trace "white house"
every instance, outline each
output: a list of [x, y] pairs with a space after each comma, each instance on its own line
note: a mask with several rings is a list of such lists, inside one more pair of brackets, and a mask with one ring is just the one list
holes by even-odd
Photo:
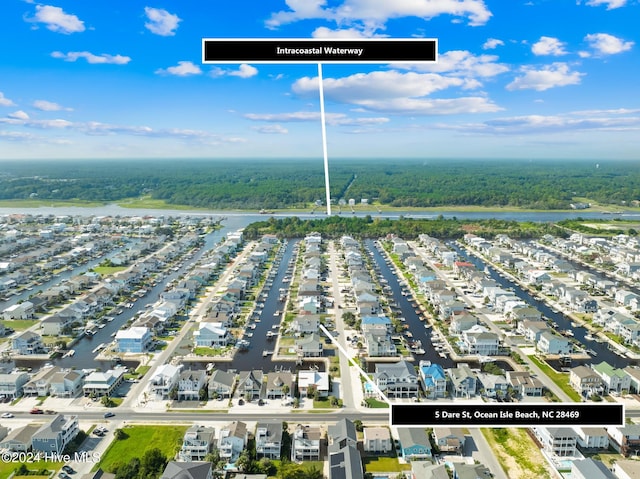
[[298, 373], [298, 388], [300, 395], [306, 396], [309, 387], [314, 387], [319, 397], [327, 397], [330, 389], [329, 376], [329, 372], [322, 372], [314, 370], [300, 370]]
[[163, 364], [157, 368], [154, 374], [149, 381], [149, 388], [152, 395], [160, 399], [168, 399], [170, 391], [177, 385], [180, 369], [180, 367], [177, 367], [171, 364]]
[[200, 322], [198, 331], [194, 332], [194, 336], [196, 347], [223, 347], [227, 345], [231, 339], [231, 336], [228, 330], [220, 322]]
[[545, 354], [564, 355], [572, 354], [572, 344], [568, 339], [558, 335], [549, 330], [542, 332], [536, 345], [538, 350]]
[[8, 320], [18, 319], [20, 320], [29, 319], [33, 318], [34, 314], [34, 305], [29, 301], [24, 301], [24, 302], [13, 305], [6, 308], [3, 312], [3, 319]]

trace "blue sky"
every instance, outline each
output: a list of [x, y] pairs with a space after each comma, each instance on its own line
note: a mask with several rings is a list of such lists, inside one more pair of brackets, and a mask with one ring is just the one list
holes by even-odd
[[363, 37], [438, 38], [439, 58], [438, 64], [323, 65], [329, 158], [353, 157], [488, 158], [542, 159], [549, 158], [637, 159], [640, 151], [640, 109], [639, 0], [277, 0], [265, 2], [69, 0], [45, 1], [3, 0], [0, 25], [0, 158], [283, 157], [322, 157], [317, 65], [201, 65], [201, 38], [358, 38]]

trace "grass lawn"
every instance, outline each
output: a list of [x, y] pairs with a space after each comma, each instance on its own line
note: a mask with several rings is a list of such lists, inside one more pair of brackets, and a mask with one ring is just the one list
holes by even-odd
[[104, 276], [105, 275], [111, 275], [127, 269], [127, 266], [97, 266], [93, 268], [94, 272]]
[[365, 472], [373, 472], [371, 473], [380, 472], [389, 473], [398, 472], [411, 469], [410, 464], [400, 464], [398, 458], [396, 457], [370, 456], [372, 457], [364, 457], [363, 460]]
[[317, 398], [313, 400], [313, 406], [315, 409], [324, 408], [332, 408], [332, 407], [328, 398]]
[[12, 200], [0, 200], [0, 207], [7, 208], [17, 207], [18, 208], [58, 207], [67, 207], [71, 206], [84, 207], [95, 207], [104, 206], [105, 202], [94, 202], [83, 200], [57, 200], [35, 199], [16, 199]]
[[0, 320], [0, 323], [7, 327], [11, 328], [17, 331], [23, 331], [29, 328], [40, 321], [38, 320]]
[[551, 479], [547, 463], [538, 447], [533, 441], [524, 428], [504, 428], [486, 429], [481, 430], [501, 465], [504, 471], [508, 471], [508, 477], [511, 479]]
[[555, 383], [574, 401], [579, 402], [581, 401], [580, 395], [569, 384], [569, 375], [566, 373], [560, 373], [556, 371], [547, 364], [541, 361], [534, 356], [529, 356], [529, 359], [533, 362]]
[[135, 372], [141, 377], [145, 375], [151, 368], [151, 366], [146, 366], [146, 365], [144, 366], [140, 366], [137, 368]]
[[149, 196], [144, 196], [139, 198], [131, 198], [118, 201], [118, 205], [125, 208], [137, 208], [160, 209], [185, 210], [204, 210], [207, 208], [201, 208], [193, 206], [185, 205], [170, 204], [163, 200], [154, 199]]
[[366, 397], [365, 402], [370, 408], [389, 408], [389, 404], [386, 402], [378, 400], [374, 398], [367, 398]]
[[108, 472], [113, 472], [117, 463], [126, 463], [134, 457], [141, 458], [147, 450], [154, 448], [159, 448], [171, 461], [176, 451], [176, 448], [181, 444], [184, 434], [189, 426], [130, 426], [122, 429], [129, 436], [122, 440], [114, 440], [102, 457], [102, 461], [94, 467], [94, 471], [99, 467]]
[[200, 356], [218, 356], [223, 355], [226, 349], [219, 348], [201, 347], [196, 347], [193, 351], [195, 355]]
[[[15, 469], [19, 467], [21, 463], [18, 461], [6, 461], [2, 460], [0, 463], [0, 479], [7, 479], [12, 474]], [[37, 461], [26, 465], [32, 471], [37, 471], [45, 468], [49, 470], [59, 470], [63, 463], [59, 462]], [[42, 476], [13, 476], [16, 477], [30, 477], [28, 479], [44, 477]]]
[[[332, 356], [329, 357], [330, 361], [330, 367], [329, 365], [331, 375], [334, 379], [336, 378], [340, 378], [340, 357], [337, 353], [336, 355]], [[334, 368], [335, 365], [335, 370]]]

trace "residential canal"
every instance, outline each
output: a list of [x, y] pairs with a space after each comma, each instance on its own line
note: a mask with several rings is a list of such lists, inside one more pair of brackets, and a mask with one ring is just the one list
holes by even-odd
[[575, 339], [582, 344], [585, 349], [594, 351], [597, 355], [593, 355], [589, 353], [592, 359], [582, 360], [573, 360], [572, 366], [582, 364], [606, 362], [618, 368], [622, 368], [637, 362], [625, 357], [622, 357], [609, 350], [608, 343], [600, 343], [593, 340], [588, 340], [584, 337], [589, 331], [585, 328], [581, 326], [572, 326], [569, 318], [562, 313], [554, 310], [543, 301], [537, 299], [517, 284], [510, 281], [499, 274], [495, 269], [478, 257], [469, 254], [452, 241], [449, 245], [454, 248], [461, 258], [472, 263], [481, 271], [487, 268], [490, 278], [494, 280], [502, 287], [512, 289], [517, 296], [524, 301], [539, 310], [543, 315], [552, 320], [558, 330], [572, 329]]
[[20, 302], [28, 300], [30, 296], [34, 294], [39, 290], [45, 291], [50, 287], [60, 284], [60, 283], [73, 277], [84, 273], [97, 266], [106, 259], [110, 259], [118, 253], [134, 244], [139, 243], [141, 239], [135, 238], [130, 238], [125, 245], [115, 248], [99, 258], [90, 260], [89, 262], [76, 266], [69, 270], [63, 271], [54, 275], [48, 280], [43, 282], [39, 285], [35, 285], [29, 290], [24, 290], [5, 301], [0, 300], [0, 311]]
[[[110, 314], [115, 318], [112, 322], [107, 322], [104, 328], [96, 330], [96, 334], [92, 338], [86, 337], [79, 340], [72, 348], [75, 352], [74, 357], [58, 358], [50, 361], [21, 359], [16, 361], [17, 367], [30, 367], [34, 369], [40, 366], [46, 362], [50, 362], [57, 366], [69, 368], [84, 369], [100, 368], [105, 371], [114, 365], [114, 361], [96, 361], [95, 358], [98, 352], [93, 352], [95, 348], [102, 343], [108, 344], [113, 341], [112, 334], [123, 328], [125, 324], [137, 314], [144, 311], [148, 305], [155, 303], [168, 284], [190, 269], [192, 264], [198, 261], [204, 254], [212, 249], [227, 234], [238, 229], [234, 221], [227, 225], [206, 235], [204, 239], [204, 244], [189, 258], [185, 259], [179, 269], [168, 274], [152, 288], [148, 289], [148, 294], [134, 302], [133, 308], [122, 308], [122, 314]], [[122, 363], [132, 368], [137, 365], [137, 361], [125, 361]]]
[[424, 324], [430, 324], [426, 321], [421, 321], [420, 316], [416, 311], [416, 306], [412, 305], [412, 298], [402, 294], [402, 287], [396, 274], [391, 269], [378, 249], [377, 249], [373, 240], [365, 240], [365, 246], [375, 264], [379, 280], [386, 281], [385, 285], [388, 285], [391, 291], [390, 297], [390, 301], [395, 302], [398, 306], [400, 316], [405, 318], [405, 324], [408, 325], [408, 330], [412, 335], [414, 340], [420, 340], [425, 351], [425, 354], [421, 355], [414, 354], [415, 361], [426, 360], [439, 364], [444, 368], [455, 367], [455, 363], [450, 357], [442, 358], [435, 349], [432, 344], [430, 335], [433, 328], [426, 329]]

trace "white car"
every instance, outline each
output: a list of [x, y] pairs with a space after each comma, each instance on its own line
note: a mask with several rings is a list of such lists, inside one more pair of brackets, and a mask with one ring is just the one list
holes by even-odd
[[11, 413], [7, 412], [0, 415], [0, 418], [12, 418], [15, 416]]

